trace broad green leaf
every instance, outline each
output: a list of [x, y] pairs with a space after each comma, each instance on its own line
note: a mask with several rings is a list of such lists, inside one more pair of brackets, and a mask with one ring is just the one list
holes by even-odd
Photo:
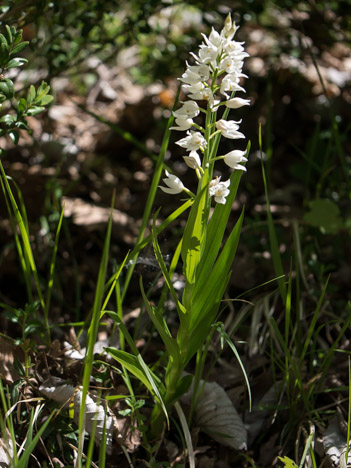
[[343, 221], [340, 215], [340, 211], [338, 206], [332, 201], [327, 199], [318, 199], [310, 201], [309, 205], [310, 211], [303, 216], [304, 221], [311, 225], [315, 227], [321, 228], [325, 233], [330, 234], [334, 234], [338, 232], [343, 226]]

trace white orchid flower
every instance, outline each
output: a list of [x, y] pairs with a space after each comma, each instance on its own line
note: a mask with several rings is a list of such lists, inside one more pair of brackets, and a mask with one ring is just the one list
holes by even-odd
[[222, 182], [220, 181], [220, 177], [216, 177], [216, 179], [212, 180], [209, 185], [209, 190], [210, 196], [213, 196], [216, 202], [221, 204], [225, 204], [226, 202], [226, 198], [229, 194], [230, 192], [228, 188], [230, 184], [230, 180], [229, 180]]
[[203, 149], [206, 147], [207, 143], [201, 132], [187, 131], [188, 136], [176, 142], [176, 144], [184, 148], [188, 151]]
[[201, 168], [201, 160], [199, 154], [195, 151], [194, 150], [190, 152], [189, 156], [183, 156], [183, 158], [188, 167], [189, 167], [196, 170]]
[[176, 122], [177, 127], [170, 127], [170, 130], [185, 131], [189, 129], [190, 129], [193, 124], [194, 123], [192, 119], [187, 117], [183, 115], [175, 119], [175, 124]]
[[166, 171], [165, 169], [165, 173], [167, 177], [167, 178], [163, 179], [163, 181], [167, 186], [168, 187], [159, 186], [163, 192], [170, 194], [176, 194], [181, 193], [184, 189], [185, 191], [185, 187], [181, 181], [178, 177], [172, 174], [168, 173], [167, 169]]
[[234, 169], [239, 170], [246, 171], [246, 170], [245, 166], [240, 165], [241, 162], [246, 162], [247, 158], [245, 157], [246, 153], [246, 151], [234, 150], [224, 155], [223, 159], [226, 164], [230, 167]]
[[208, 65], [204, 64], [189, 66], [187, 63], [187, 68], [185, 72], [179, 80], [187, 84], [195, 84], [199, 82], [200, 81], [207, 81], [209, 78], [210, 74], [210, 70]]
[[229, 97], [226, 91], [230, 91], [231, 92], [236, 91], [240, 91], [245, 92], [245, 89], [239, 85], [239, 81], [241, 76], [245, 76], [247, 75], [239, 74], [228, 74], [228, 75], [224, 77], [221, 83], [220, 92], [220, 93], [224, 95], [228, 98]]
[[192, 118], [193, 118], [199, 115], [200, 111], [200, 109], [197, 103], [197, 102], [191, 100], [183, 103], [183, 106], [178, 109], [175, 111], [173, 111], [173, 116], [177, 118], [185, 117]]
[[246, 105], [250, 105], [250, 100], [246, 99], [238, 98], [233, 98], [226, 101], [225, 105], [230, 108], [235, 109], [239, 108]]
[[222, 120], [222, 119], [216, 122], [216, 128], [221, 131], [223, 136], [230, 139], [238, 139], [245, 138], [245, 135], [238, 131], [240, 122], [242, 121], [237, 122], [235, 121], [230, 121]]

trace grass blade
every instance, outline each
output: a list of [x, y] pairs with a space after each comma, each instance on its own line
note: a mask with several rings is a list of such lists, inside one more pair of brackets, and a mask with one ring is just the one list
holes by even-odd
[[82, 393], [79, 420], [79, 434], [78, 457], [78, 468], [82, 468], [82, 458], [85, 427], [85, 414], [86, 398], [88, 391], [90, 378], [93, 362], [93, 357], [94, 345], [96, 341], [100, 318], [100, 314], [105, 287], [105, 279], [108, 261], [110, 241], [112, 226], [112, 214], [109, 219], [102, 257], [99, 270], [92, 314], [91, 324], [88, 331], [88, 341], [84, 369], [82, 387]]

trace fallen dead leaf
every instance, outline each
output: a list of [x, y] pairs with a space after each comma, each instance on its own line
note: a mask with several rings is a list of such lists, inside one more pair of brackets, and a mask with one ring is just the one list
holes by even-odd
[[[230, 399], [223, 388], [215, 382], [206, 382], [200, 381], [200, 388], [204, 384], [201, 396], [195, 412], [195, 424], [204, 432], [211, 436], [213, 439], [221, 444], [241, 451], [247, 449], [247, 432], [242, 420]], [[184, 402], [190, 404], [192, 393], [192, 386], [189, 391], [181, 398]]]
[[20, 377], [16, 372], [14, 368], [14, 363], [15, 357], [19, 362], [23, 363], [23, 354], [20, 348], [12, 344], [7, 340], [0, 336], [0, 377], [4, 380], [9, 384], [11, 384]]

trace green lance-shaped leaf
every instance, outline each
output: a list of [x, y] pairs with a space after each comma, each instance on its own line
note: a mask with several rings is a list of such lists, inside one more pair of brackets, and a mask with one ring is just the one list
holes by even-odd
[[[218, 312], [218, 309], [229, 280], [231, 267], [234, 259], [240, 235], [244, 212], [243, 210], [237, 222], [211, 271], [204, 280], [199, 287], [196, 288], [196, 292], [192, 299], [191, 309], [189, 310], [188, 339], [187, 343], [181, 342], [179, 343], [181, 351], [186, 350], [184, 357], [184, 363], [187, 363], [202, 345]], [[182, 324], [181, 322], [178, 337], [187, 336], [182, 329]]]
[[0, 81], [0, 93], [4, 94], [7, 99], [11, 99], [13, 97], [14, 93], [14, 87], [13, 82], [9, 79], [5, 79], [2, 81]]
[[6, 44], [4, 45], [8, 46], [8, 44], [7, 40], [3, 34], [0, 34], [0, 45], [2, 44]]
[[28, 63], [28, 60], [24, 58], [16, 57], [18, 58], [13, 58], [6, 64], [5, 68], [8, 69], [22, 66], [23, 65], [26, 63]]
[[[152, 394], [156, 395], [155, 390], [160, 383], [161, 383], [154, 373], [149, 369], [149, 375], [146, 374], [144, 368], [141, 364], [140, 355], [136, 356], [130, 353], [112, 348], [105, 348], [106, 352], [117, 361], [122, 365], [141, 382]], [[152, 376], [152, 380], [150, 378], [150, 374]]]
[[205, 213], [205, 208], [208, 197], [207, 194], [207, 184], [197, 195], [189, 214], [182, 241], [181, 255], [183, 262], [183, 270], [186, 280], [186, 284], [183, 295], [183, 303], [186, 309], [189, 307], [191, 301], [192, 291], [195, 285], [195, 273], [201, 257], [201, 247], [204, 241], [203, 237], [205, 234], [204, 224], [207, 220], [204, 219]]
[[22, 36], [23, 30], [21, 29], [13, 33], [15, 37], [14, 41], [14, 45], [15, 44], [19, 43], [22, 39]]
[[34, 85], [30, 85], [30, 86], [27, 98], [27, 102], [28, 106], [31, 106], [35, 99], [36, 95], [36, 91]]
[[207, 230], [205, 247], [202, 252], [201, 261], [198, 267], [194, 294], [196, 294], [196, 290], [201, 286], [203, 282], [207, 277], [213, 266], [220, 250], [228, 220], [237, 191], [242, 174], [242, 171], [234, 171], [230, 178], [231, 182], [229, 187], [230, 191], [225, 204], [216, 204], [213, 214], [209, 222]]
[[[265, 170], [262, 157], [261, 162], [262, 176], [264, 185], [266, 202], [267, 208], [267, 214], [268, 230], [271, 250], [274, 267], [275, 272], [277, 276], [277, 280], [281, 296], [284, 304], [286, 303], [287, 290], [285, 282], [285, 276], [276, 233], [270, 208], [270, 204], [268, 192], [268, 186], [266, 178]], [[259, 146], [262, 154], [262, 152], [261, 125], [259, 128]]]
[[145, 363], [132, 337], [120, 317], [116, 312], [107, 311], [105, 312], [113, 318], [121, 330], [133, 354], [111, 348], [106, 348], [106, 352], [107, 352], [122, 365], [124, 366], [143, 383], [146, 387], [157, 399], [168, 422], [168, 415], [165, 404], [161, 395], [164, 391], [164, 387], [160, 380], [153, 373]]
[[53, 96], [51, 95], [45, 95], [43, 96], [36, 102], [42, 106], [48, 105], [48, 104], [52, 102], [53, 98]]
[[26, 115], [30, 116], [34, 116], [40, 113], [45, 110], [45, 108], [41, 106], [32, 106], [26, 113]]
[[26, 48], [29, 43], [28, 41], [24, 41], [20, 43], [15, 45], [11, 50], [10, 56], [11, 58], [15, 55], [16, 55]]
[[166, 282], [168, 288], [171, 293], [174, 300], [177, 308], [178, 314], [181, 320], [183, 315], [186, 311], [185, 309], [178, 299], [177, 293], [174, 289], [173, 284], [162, 255], [157, 239], [156, 222], [156, 215], [153, 221], [152, 232], [153, 246], [156, 258]]
[[[50, 414], [48, 418], [41, 426], [36, 434], [34, 438], [32, 438], [32, 434], [28, 437], [26, 446], [22, 456], [16, 463], [16, 468], [27, 468], [28, 466], [29, 460], [33, 451], [37, 445], [44, 432], [49, 425], [53, 417], [58, 413], [55, 411]], [[33, 428], [34, 424], [33, 418], [34, 410], [32, 410], [30, 420], [28, 424], [29, 428]]]
[[[5, 69], [6, 63], [8, 61], [9, 55], [9, 47], [7, 44], [7, 42], [3, 42], [3, 40], [0, 45], [0, 66]], [[0, 40], [1, 38], [2, 34], [1, 36], [0, 34]]]
[[172, 336], [166, 323], [165, 319], [160, 312], [157, 307], [153, 307], [148, 300], [145, 293], [142, 281], [142, 277], [140, 277], [140, 286], [142, 295], [146, 309], [152, 321], [163, 341], [166, 347], [168, 353], [172, 360], [178, 363], [180, 358], [180, 352], [179, 347], [176, 341]]
[[10, 26], [9, 26], [6, 24], [5, 26], [7, 38], [8, 39], [8, 43], [11, 44], [13, 42], [12, 33]]
[[20, 99], [18, 103], [17, 108], [19, 113], [22, 114], [27, 110], [27, 102], [25, 98], [20, 98]]

